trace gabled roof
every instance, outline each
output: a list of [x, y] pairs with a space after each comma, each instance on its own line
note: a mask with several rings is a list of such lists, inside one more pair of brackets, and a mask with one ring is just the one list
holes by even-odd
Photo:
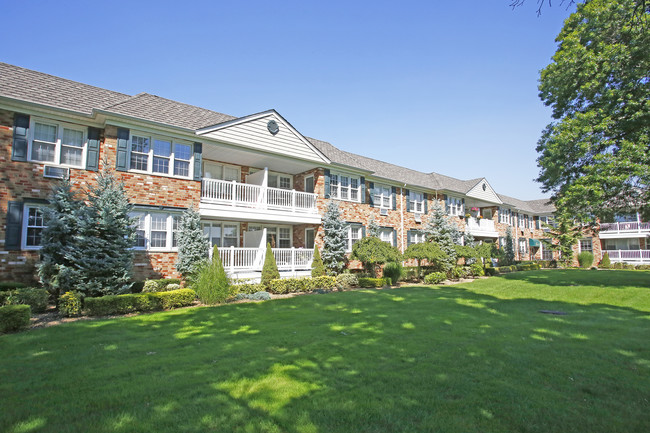
[[117, 103], [130, 97], [129, 95], [104, 89], [31, 70], [0, 62], [0, 96], [14, 99], [72, 111], [88, 115], [92, 114], [93, 109], [106, 107]]
[[555, 211], [555, 206], [551, 203], [549, 199], [541, 199], [526, 201], [521, 200], [501, 194], [498, 195], [504, 203], [520, 210], [532, 213], [551, 213]]

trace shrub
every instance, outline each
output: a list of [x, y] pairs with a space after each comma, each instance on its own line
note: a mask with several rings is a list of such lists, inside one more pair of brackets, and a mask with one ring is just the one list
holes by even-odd
[[480, 263], [472, 263], [474, 264], [470, 265], [470, 272], [472, 276], [483, 276], [484, 274], [484, 270]]
[[447, 278], [445, 273], [443, 272], [434, 272], [427, 274], [424, 278], [424, 282], [427, 284], [438, 284], [446, 280]]
[[266, 254], [261, 276], [261, 284], [268, 288], [271, 281], [280, 278], [280, 274], [278, 270], [276, 261], [271, 248], [270, 243], [267, 244]]
[[454, 266], [449, 272], [448, 274], [449, 278], [453, 280], [457, 280], [462, 278], [466, 275], [462, 267], [458, 266]]
[[485, 270], [486, 274], [490, 276], [494, 276], [498, 275], [498, 268], [491, 267], [487, 267]]
[[355, 287], [359, 286], [359, 282], [357, 276], [353, 274], [345, 273], [341, 274], [339, 274], [336, 278], [336, 280], [339, 286], [344, 288], [348, 288]]
[[402, 279], [405, 281], [414, 282], [419, 281], [420, 277], [420, 268], [413, 266], [408, 266], [403, 268], [402, 275]]
[[65, 317], [69, 317], [80, 316], [82, 309], [82, 298], [79, 292], [68, 291], [59, 297], [58, 304], [59, 313]]
[[396, 284], [402, 275], [403, 269], [401, 263], [397, 262], [389, 262], [384, 266], [383, 270], [383, 274], [385, 278], [390, 278], [392, 286]]
[[46, 289], [32, 288], [19, 288], [5, 293], [5, 298], [4, 303], [8, 305], [28, 305], [31, 307], [31, 311], [35, 313], [42, 313], [47, 309], [49, 294]]
[[171, 289], [167, 287], [172, 284], [177, 285], [176, 290], [180, 287], [180, 279], [151, 279], [145, 281], [143, 287], [142, 292], [147, 293], [167, 291]]
[[311, 277], [318, 277], [326, 275], [326, 269], [323, 262], [321, 257], [320, 252], [317, 246], [314, 246], [314, 250], [311, 273]]
[[271, 298], [270, 294], [268, 292], [264, 291], [259, 291], [251, 294], [247, 293], [242, 293], [238, 294], [235, 298], [235, 300], [246, 300], [259, 301], [270, 300]]
[[375, 273], [377, 264], [379, 265], [390, 262], [400, 261], [403, 257], [397, 248], [375, 237], [365, 237], [354, 244], [352, 249], [351, 258], [361, 261], [366, 272]]
[[610, 257], [609, 257], [608, 253], [605, 253], [603, 256], [602, 261], [601, 259], [600, 267], [605, 268], [609, 268], [611, 265]]
[[594, 259], [594, 254], [588, 251], [582, 251], [578, 256], [578, 261], [581, 268], [588, 268], [592, 266]]
[[239, 294], [253, 294], [259, 292], [264, 291], [265, 287], [260, 283], [243, 283], [239, 284], [232, 285], [233, 292]]
[[2, 281], [1, 283], [0, 281], [0, 292], [5, 291], [13, 290], [15, 289], [28, 287], [25, 284], [17, 282], [6, 281]]
[[636, 265], [636, 269], [639, 270], [650, 270], [650, 265], [644, 264], [639, 264], [641, 265]]
[[201, 302], [208, 305], [212, 305], [225, 302], [229, 298], [235, 294], [231, 287], [230, 282], [226, 274], [221, 261], [216, 245], [213, 250], [212, 260], [203, 264], [198, 269], [196, 276], [193, 280], [193, 288]]
[[188, 289], [180, 289], [176, 290], [156, 293], [155, 296], [159, 299], [160, 305], [163, 309], [170, 309], [182, 307], [192, 305], [197, 298], [197, 294], [194, 290]]
[[16, 331], [27, 328], [29, 326], [31, 313], [29, 305], [10, 305], [6, 306], [0, 307], [0, 333]]
[[302, 279], [294, 278], [278, 279], [271, 280], [268, 284], [268, 291], [272, 293], [278, 294], [293, 293], [303, 291], [305, 291], [305, 283]]
[[136, 294], [114, 295], [85, 299], [85, 307], [89, 315], [94, 316], [100, 316], [118, 314], [125, 314], [139, 311], [143, 312], [174, 308], [191, 305], [196, 298], [196, 292], [190, 289], [180, 289], [174, 291]]
[[363, 288], [380, 288], [387, 284], [390, 284], [390, 280], [389, 278], [387, 283], [387, 279], [383, 278], [358, 278], [359, 286]]
[[311, 285], [310, 290], [319, 289], [334, 290], [337, 286], [337, 281], [336, 277], [332, 276], [320, 276], [322, 277], [312, 278], [311, 281]]

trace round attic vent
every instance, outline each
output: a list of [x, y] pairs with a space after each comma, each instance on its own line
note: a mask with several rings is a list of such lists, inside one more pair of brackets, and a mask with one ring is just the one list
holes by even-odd
[[271, 134], [276, 135], [279, 131], [279, 127], [278, 123], [274, 120], [270, 120], [267, 124], [267, 128]]

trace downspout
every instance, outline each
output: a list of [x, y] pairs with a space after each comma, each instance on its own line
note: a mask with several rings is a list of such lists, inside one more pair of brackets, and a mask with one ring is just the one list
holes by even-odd
[[404, 186], [400, 188], [401, 204], [400, 208], [401, 224], [401, 251], [403, 254], [405, 250], [404, 245], [405, 236], [404, 231], [404, 196], [403, 192], [406, 185], [405, 183]]

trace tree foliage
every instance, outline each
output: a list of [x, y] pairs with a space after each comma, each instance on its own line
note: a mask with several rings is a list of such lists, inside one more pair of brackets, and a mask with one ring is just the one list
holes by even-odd
[[424, 229], [425, 236], [428, 242], [435, 242], [443, 252], [445, 256], [440, 262], [441, 270], [447, 271], [455, 266], [457, 262], [457, 257], [456, 245], [460, 245], [461, 241], [461, 235], [457, 227], [448, 217], [445, 213], [444, 209], [437, 201], [432, 208], [430, 216]]
[[[544, 131], [537, 145], [540, 174], [537, 180], [542, 183], [545, 192], [552, 192], [552, 199], [559, 213], [569, 214], [579, 222], [593, 223], [599, 218], [608, 218], [615, 214], [638, 210], [647, 217], [650, 213], [650, 50], [650, 26], [634, 25], [632, 18], [638, 11], [638, 2], [631, 0], [592, 0], [578, 4], [577, 11], [568, 18], [556, 40], [559, 44], [552, 63], [542, 70], [539, 89], [541, 98], [546, 105], [552, 107], [554, 120]], [[642, 14], [646, 19], [650, 12], [644, 4]]]
[[436, 242], [423, 242], [423, 243], [410, 244], [404, 253], [404, 259], [412, 259], [416, 260], [418, 268], [421, 268], [423, 261], [426, 261], [430, 265], [436, 268], [441, 268], [440, 263], [446, 263], [447, 259], [445, 254]]
[[233, 291], [230, 280], [227, 275], [224, 268], [219, 253], [218, 248], [215, 244], [213, 248], [212, 260], [205, 259], [193, 264], [192, 282], [192, 286], [201, 302], [208, 305], [212, 305], [222, 303], [233, 295]]
[[499, 263], [506, 265], [512, 265], [515, 260], [514, 240], [512, 230], [509, 226], [506, 231], [504, 250], [503, 258], [505, 263]]
[[203, 231], [201, 225], [200, 214], [194, 208], [190, 207], [181, 215], [178, 227], [177, 237], [178, 255], [176, 266], [177, 271], [186, 278], [190, 276], [197, 271], [202, 262], [207, 258], [210, 246], [209, 241]]
[[329, 273], [336, 275], [342, 272], [346, 265], [347, 233], [348, 228], [341, 218], [340, 211], [337, 204], [332, 201], [327, 204], [326, 212], [323, 217], [322, 225], [324, 229], [322, 259]]
[[402, 256], [397, 248], [375, 237], [365, 237], [354, 244], [352, 251], [351, 258], [358, 260], [362, 262], [365, 270], [376, 275], [376, 265], [392, 262], [397, 262], [402, 260]]
[[556, 214], [554, 221], [554, 226], [548, 226], [550, 236], [557, 242], [546, 246], [553, 251], [559, 251], [560, 256], [558, 261], [565, 266], [570, 266], [573, 260], [573, 246], [577, 244], [578, 240], [582, 235], [581, 231], [570, 217], [565, 214]]
[[313, 259], [311, 267], [311, 276], [315, 277], [326, 276], [326, 270], [321, 257], [320, 252], [317, 246], [315, 244], [314, 249]]
[[277, 265], [270, 243], [267, 243], [265, 258], [261, 275], [261, 284], [268, 288], [272, 280], [280, 278], [280, 274]]

